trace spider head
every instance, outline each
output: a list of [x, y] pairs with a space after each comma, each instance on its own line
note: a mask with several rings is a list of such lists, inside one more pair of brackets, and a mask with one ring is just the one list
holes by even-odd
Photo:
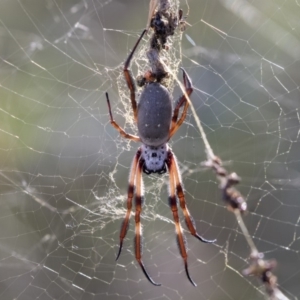
[[143, 170], [143, 172], [147, 174], [156, 173], [161, 174], [166, 173], [167, 169], [166, 168], [166, 162], [168, 149], [168, 145], [166, 144], [156, 147], [143, 144], [142, 143], [141, 150], [142, 150], [141, 157], [144, 161]]

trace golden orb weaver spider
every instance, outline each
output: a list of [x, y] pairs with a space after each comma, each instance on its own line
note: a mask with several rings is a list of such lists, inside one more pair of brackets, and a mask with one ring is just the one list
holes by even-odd
[[[134, 157], [130, 172], [127, 196], [127, 212], [120, 231], [120, 242], [119, 249], [116, 260], [120, 257], [124, 239], [128, 230], [129, 221], [132, 208], [132, 201], [135, 192], [135, 256], [147, 279], [154, 285], [160, 285], [151, 278], [146, 270], [142, 260], [141, 239], [141, 227], [140, 216], [142, 208], [142, 172], [147, 174], [156, 173], [161, 174], [166, 173], [168, 167], [169, 175], [169, 181], [170, 191], [169, 202], [173, 215], [176, 230], [179, 249], [184, 262], [186, 274], [191, 283], [196, 286], [189, 273], [187, 259], [187, 252], [178, 213], [176, 194], [179, 199], [180, 206], [183, 212], [186, 224], [191, 234], [203, 242], [208, 243], [212, 243], [216, 240], [206, 240], [197, 233], [194, 220], [191, 216], [187, 207], [180, 174], [176, 158], [167, 143], [176, 132], [185, 120], [189, 104], [184, 94], [179, 99], [172, 114], [172, 97], [167, 89], [158, 82], [149, 81], [145, 85], [139, 99], [138, 105], [135, 98], [135, 85], [129, 67], [133, 55], [137, 47], [147, 30], [144, 30], [125, 62], [123, 71], [126, 82], [130, 92], [130, 97], [135, 121], [138, 128], [138, 136], [132, 135], [125, 132], [113, 119], [108, 93], [106, 95], [111, 124], [124, 138], [143, 143], [141, 144]], [[185, 91], [188, 96], [192, 93], [193, 89], [191, 81], [184, 69], [182, 68]], [[178, 119], [179, 110], [184, 105], [180, 119]]]

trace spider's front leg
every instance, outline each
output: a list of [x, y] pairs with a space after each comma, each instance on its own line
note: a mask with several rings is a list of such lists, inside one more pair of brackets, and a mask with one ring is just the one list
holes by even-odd
[[143, 198], [142, 191], [142, 170], [144, 162], [144, 161], [145, 160], [141, 159], [138, 164], [136, 176], [136, 190], [135, 205], [136, 209], [135, 216], [135, 256], [143, 272], [146, 277], [152, 284], [156, 286], [160, 286], [162, 284], [158, 283], [154, 282], [154, 280], [148, 274], [142, 261], [142, 243], [140, 215], [142, 210], [142, 196]]
[[180, 206], [183, 212], [185, 219], [186, 224], [191, 234], [197, 238], [201, 241], [205, 243], [213, 243], [217, 240], [216, 239], [212, 240], [208, 240], [204, 238], [197, 233], [195, 223], [187, 207], [186, 208], [186, 203], [185, 196], [183, 190], [182, 182], [176, 158], [173, 154], [172, 156], [173, 156], [172, 160], [173, 160], [174, 167], [173, 169], [175, 178], [176, 190], [178, 198], [179, 198]]
[[169, 158], [167, 162], [167, 163], [169, 171], [169, 190], [170, 188], [169, 204], [172, 211], [175, 224], [178, 246], [185, 265], [186, 274], [190, 282], [195, 286], [197, 286], [190, 276], [188, 268], [188, 264], [187, 259], [188, 256], [186, 251], [185, 242], [182, 230], [180, 223], [177, 205], [176, 195], [175, 190], [174, 161], [174, 157], [170, 149], [168, 154]]
[[183, 212], [185, 218], [186, 224], [191, 234], [197, 238], [201, 241], [207, 243], [212, 243], [216, 240], [207, 240], [202, 237], [197, 233], [196, 229], [195, 224], [187, 208], [185, 203], [185, 199], [182, 186], [179, 172], [175, 155], [169, 149], [167, 163], [169, 171], [170, 181], [170, 189], [169, 204], [172, 211], [175, 224], [176, 231], [178, 244], [181, 255], [184, 261], [185, 268], [186, 274], [190, 282], [195, 286], [197, 285], [192, 279], [189, 273], [188, 266], [187, 258], [188, 256], [186, 250], [185, 243], [179, 219], [176, 197], [176, 192], [180, 202], [180, 206]]
[[134, 159], [133, 160], [131, 169], [130, 173], [128, 189], [127, 198], [127, 210], [126, 215], [122, 224], [121, 230], [120, 233], [120, 241], [119, 250], [116, 259], [117, 261], [121, 253], [123, 244], [123, 241], [127, 233], [129, 226], [129, 222], [132, 206], [132, 201], [134, 193], [135, 186], [134, 183], [136, 175], [137, 167], [141, 154], [141, 149], [139, 148], [135, 155]]
[[[134, 194], [136, 188], [135, 202], [135, 206], [136, 210], [135, 215], [135, 256], [142, 270], [146, 277], [152, 284], [156, 286], [160, 286], [161, 284], [155, 282], [149, 275], [146, 270], [142, 260], [142, 240], [141, 227], [140, 216], [142, 209], [142, 170], [144, 162], [141, 158], [141, 148], [139, 148], [133, 160], [130, 175], [129, 183], [128, 187], [127, 206], [127, 210], [126, 215], [123, 222], [120, 233], [120, 241], [119, 250], [116, 259], [117, 261], [122, 251], [123, 241], [127, 233], [129, 226], [129, 222], [132, 206], [132, 201]], [[134, 185], [134, 181], [136, 181], [136, 186]]]

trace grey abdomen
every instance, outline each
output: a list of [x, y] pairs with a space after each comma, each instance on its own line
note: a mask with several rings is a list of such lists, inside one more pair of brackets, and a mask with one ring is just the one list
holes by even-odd
[[138, 105], [138, 129], [139, 135], [143, 143], [150, 146], [159, 146], [167, 142], [168, 138], [172, 115], [172, 100], [169, 94], [167, 89], [161, 85], [157, 83], [150, 83], [146, 85], [140, 97]]

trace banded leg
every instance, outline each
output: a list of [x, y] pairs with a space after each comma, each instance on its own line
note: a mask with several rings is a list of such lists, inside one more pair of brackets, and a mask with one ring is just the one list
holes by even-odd
[[169, 158], [167, 162], [167, 163], [169, 171], [169, 181], [170, 179], [169, 187], [170, 191], [169, 202], [170, 207], [172, 211], [175, 224], [177, 239], [180, 252], [184, 262], [186, 274], [190, 282], [195, 286], [197, 286], [195, 282], [192, 279], [189, 273], [187, 259], [187, 254], [185, 244], [185, 242], [182, 230], [180, 223], [178, 212], [175, 190], [175, 176], [174, 172], [175, 164], [174, 157], [170, 149], [168, 154]]
[[216, 239], [212, 240], [207, 240], [202, 237], [197, 233], [195, 223], [192, 217], [189, 212], [188, 208], [186, 207], [186, 203], [184, 194], [183, 189], [181, 178], [178, 167], [176, 157], [171, 153], [171, 159], [173, 162], [173, 166], [174, 166], [173, 170], [173, 174], [175, 177], [176, 190], [178, 198], [179, 198], [180, 206], [183, 212], [185, 219], [186, 224], [191, 234], [197, 238], [201, 241], [205, 243], [213, 243], [217, 240]]
[[141, 141], [139, 137], [137, 136], [126, 133], [123, 128], [120, 127], [114, 120], [112, 114], [111, 107], [109, 99], [108, 93], [106, 93], [107, 102], [110, 116], [110, 122], [111, 124], [124, 138], [129, 139], [134, 141], [139, 142]]
[[120, 239], [119, 250], [116, 259], [117, 261], [121, 253], [123, 244], [123, 241], [127, 233], [129, 226], [129, 222], [132, 206], [132, 201], [134, 193], [135, 185], [134, 187], [134, 182], [136, 175], [137, 166], [141, 155], [141, 151], [140, 148], [139, 148], [135, 155], [135, 156], [132, 163], [130, 174], [127, 197], [127, 211], [123, 222], [122, 225], [120, 233]]
[[134, 53], [136, 49], [144, 35], [147, 31], [147, 29], [145, 29], [142, 33], [131, 52], [125, 62], [123, 72], [124, 72], [124, 76], [128, 87], [130, 91], [130, 96], [134, 117], [135, 122], [137, 122], [137, 105], [135, 97], [135, 92], [136, 90], [134, 81], [130, 70], [128, 69]]
[[143, 272], [146, 277], [152, 284], [156, 286], [160, 286], [161, 284], [154, 282], [147, 272], [144, 265], [142, 261], [142, 244], [141, 227], [140, 216], [142, 208], [142, 169], [144, 161], [140, 160], [138, 164], [136, 176], [136, 185], [135, 206], [135, 210], [136, 208], [135, 215], [135, 256]]
[[[170, 139], [176, 132], [182, 124], [184, 121], [186, 117], [188, 108], [189, 107], [189, 103], [186, 98], [185, 94], [180, 97], [177, 104], [174, 110], [172, 120], [169, 136]], [[181, 69], [183, 72], [183, 79], [186, 95], [190, 96], [193, 91], [192, 83], [190, 78], [186, 72], [182, 67]], [[182, 114], [179, 120], [177, 122], [179, 111], [183, 104], [185, 104], [183, 110]]]

